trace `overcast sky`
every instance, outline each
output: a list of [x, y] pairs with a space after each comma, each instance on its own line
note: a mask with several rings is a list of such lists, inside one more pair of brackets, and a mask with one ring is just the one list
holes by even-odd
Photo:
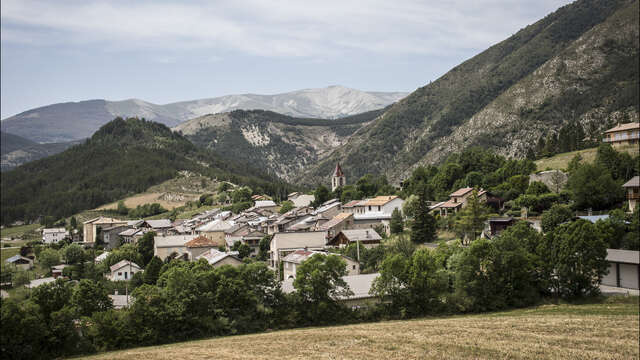
[[342, 85], [363, 90], [386, 91], [411, 91], [437, 78], [456, 65], [570, 2], [565, 0], [475, 0], [439, 1], [383, 0], [201, 1], [45, 1], [1, 0], [1, 114], [2, 118], [36, 107], [59, 102], [102, 98], [112, 100], [138, 98], [160, 104], [179, 101], [241, 93], [259, 93], [270, 94], [308, 88]]

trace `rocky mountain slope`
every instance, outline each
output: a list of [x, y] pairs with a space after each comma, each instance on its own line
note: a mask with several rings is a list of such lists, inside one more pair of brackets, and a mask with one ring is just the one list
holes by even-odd
[[183, 123], [172, 129], [183, 134], [195, 144], [212, 150], [224, 158], [240, 160], [254, 165], [284, 180], [291, 180], [306, 168], [317, 163], [338, 147], [344, 144], [352, 134], [385, 111], [381, 109], [335, 120], [295, 118], [269, 111], [256, 110], [250, 111], [238, 110], [222, 114], [206, 115]]
[[512, 157], [523, 158], [535, 148], [540, 139], [559, 132], [571, 124], [580, 124], [587, 136], [597, 136], [603, 128], [620, 121], [638, 120], [638, 0], [579, 0], [558, 10], [456, 67], [434, 82], [417, 90], [393, 106], [375, 121], [359, 130], [342, 146], [325, 159], [298, 177], [301, 182], [311, 184], [326, 180], [336, 162], [341, 162], [345, 171], [354, 179], [370, 171], [384, 174], [396, 183], [405, 178], [410, 170], [419, 164], [440, 162], [449, 154], [471, 146], [482, 146]]
[[101, 126], [112, 120], [115, 116], [144, 118], [170, 126], [174, 126], [184, 121], [208, 114], [221, 113], [239, 109], [251, 110], [256, 109], [268, 110], [292, 116], [334, 119], [382, 108], [404, 97], [408, 93], [396, 92], [367, 92], [340, 86], [331, 86], [326, 88], [308, 89], [273, 95], [261, 95], [253, 94], [233, 95], [159, 105], [136, 99], [118, 101], [96, 100], [55, 104], [30, 110], [3, 120], [1, 124], [2, 131], [18, 135], [33, 141], [42, 143], [71, 141], [89, 137]]

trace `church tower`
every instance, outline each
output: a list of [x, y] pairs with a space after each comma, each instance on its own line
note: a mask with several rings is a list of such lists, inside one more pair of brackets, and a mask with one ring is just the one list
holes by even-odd
[[339, 187], [347, 185], [346, 184], [346, 177], [343, 172], [340, 166], [340, 164], [337, 164], [332, 177], [332, 183], [331, 190], [334, 191]]

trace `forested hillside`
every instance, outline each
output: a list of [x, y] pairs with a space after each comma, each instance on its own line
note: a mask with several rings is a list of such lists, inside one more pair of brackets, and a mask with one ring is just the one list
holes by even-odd
[[301, 172], [324, 158], [339, 146], [344, 144], [354, 132], [383, 113], [385, 109], [380, 109], [336, 120], [296, 118], [269, 111], [257, 110], [246, 111], [238, 110], [222, 114], [207, 115], [183, 123], [173, 129], [182, 133], [195, 144], [212, 150], [224, 158], [240, 160], [252, 164], [282, 179], [290, 180]]
[[113, 201], [144, 190], [151, 186], [174, 177], [181, 170], [187, 170], [213, 178], [223, 179], [238, 183], [251, 185], [254, 189], [281, 196], [289, 190], [283, 183], [269, 178], [237, 161], [229, 162], [198, 148], [185, 138], [161, 124], [132, 118], [126, 120], [118, 118], [100, 128], [90, 139], [59, 154], [29, 163], [2, 174], [2, 224], [9, 224], [16, 220], [34, 220], [41, 216], [63, 217]]
[[638, 120], [638, 1], [581, 0], [563, 7], [498, 44], [454, 68], [439, 79], [419, 89], [393, 106], [373, 123], [360, 131], [330, 156], [301, 176], [303, 183], [314, 183], [327, 176], [336, 162], [341, 162], [345, 171], [356, 178], [369, 171], [384, 174], [396, 183], [408, 176], [410, 169], [418, 164], [441, 162], [452, 152], [476, 145], [490, 148], [504, 155], [520, 158], [570, 150], [561, 148], [564, 143], [579, 148], [584, 137], [598, 137], [603, 128], [613, 123]]

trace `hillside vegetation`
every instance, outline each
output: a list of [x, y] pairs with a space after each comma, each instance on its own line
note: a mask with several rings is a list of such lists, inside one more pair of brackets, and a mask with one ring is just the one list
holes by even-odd
[[[582, 162], [593, 163], [596, 158], [598, 147], [585, 149], [564, 153], [554, 155], [554, 156], [542, 158], [535, 161], [536, 166], [539, 171], [550, 169], [567, 170], [570, 161], [578, 154], [582, 159]], [[616, 147], [615, 149], [620, 152], [625, 152], [633, 156], [638, 156], [640, 150], [637, 145]]]
[[195, 144], [213, 151], [224, 158], [237, 159], [256, 166], [282, 179], [290, 180], [306, 168], [315, 164], [333, 151], [337, 147], [344, 144], [351, 135], [363, 126], [383, 113], [385, 109], [381, 109], [335, 120], [296, 118], [269, 111], [257, 110], [248, 111], [238, 110], [222, 114], [207, 115], [183, 123], [173, 129], [182, 133]]
[[637, 342], [639, 324], [637, 315], [638, 297], [611, 299], [601, 304], [569, 305], [546, 305], [520, 310], [488, 314], [387, 322], [331, 327], [312, 328], [203, 340], [105, 353], [86, 359], [147, 359], [151, 360], [180, 358], [199, 359], [230, 359], [247, 358], [258, 359], [331, 358], [354, 359], [376, 358], [383, 359], [441, 359], [446, 358], [469, 359], [567, 359], [571, 358], [600, 359], [630, 359], [639, 357]]
[[638, 1], [581, 0], [563, 7], [498, 44], [457, 66], [437, 80], [419, 89], [394, 105], [379, 118], [353, 136], [330, 156], [301, 176], [301, 182], [310, 183], [327, 178], [336, 162], [341, 162], [346, 173], [356, 178], [368, 172], [384, 174], [395, 183], [405, 178], [415, 165], [440, 162], [451, 153], [477, 144], [505, 155], [519, 158], [535, 156], [536, 150], [545, 148], [538, 139], [553, 143], [544, 150], [569, 151], [575, 149], [561, 149], [556, 143], [563, 128], [567, 139], [578, 138], [575, 146], [579, 149], [580, 135], [597, 139], [604, 128], [618, 122], [638, 120]]
[[117, 118], [101, 128], [86, 142], [56, 155], [29, 163], [2, 174], [2, 224], [9, 224], [16, 220], [34, 220], [44, 215], [61, 218], [144, 191], [151, 186], [175, 177], [183, 170], [213, 178], [229, 180], [235, 183], [249, 184], [260, 191], [284, 194], [288, 191], [285, 185], [264, 177], [259, 179], [261, 173], [238, 162], [225, 161], [208, 152], [199, 149], [185, 138], [163, 125], [133, 118], [125, 120]]

